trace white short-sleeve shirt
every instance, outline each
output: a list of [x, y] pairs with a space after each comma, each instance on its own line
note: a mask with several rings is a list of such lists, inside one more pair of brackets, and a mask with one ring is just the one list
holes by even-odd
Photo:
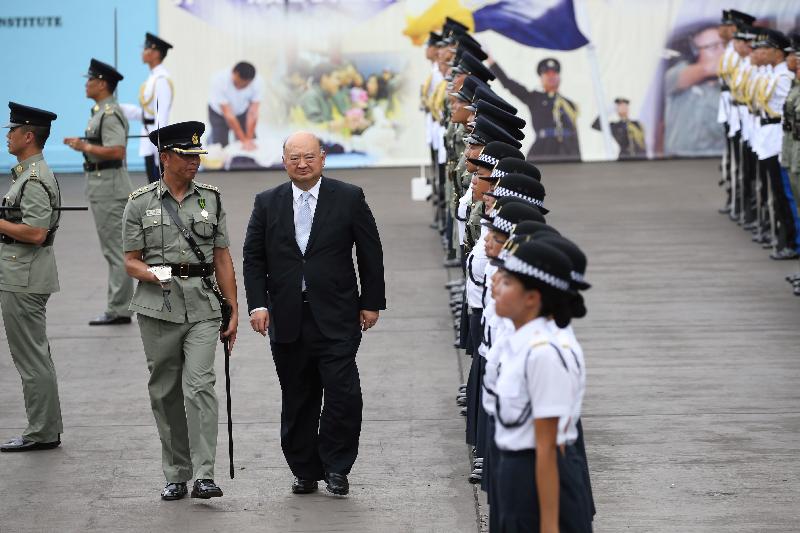
[[247, 111], [251, 103], [260, 102], [262, 98], [263, 83], [260, 75], [256, 74], [255, 78], [245, 87], [239, 90], [233, 85], [232, 70], [224, 70], [218, 72], [213, 76], [211, 86], [209, 100], [209, 105], [214, 112], [222, 114], [221, 107], [223, 103], [229, 105], [233, 114], [238, 116]]
[[535, 448], [534, 419], [559, 418], [557, 444], [567, 443], [565, 429], [569, 425], [575, 398], [574, 382], [552, 334], [545, 318], [537, 318], [503, 339], [497, 346], [499, 358], [496, 385], [496, 410], [495, 442], [500, 450], [516, 451]]

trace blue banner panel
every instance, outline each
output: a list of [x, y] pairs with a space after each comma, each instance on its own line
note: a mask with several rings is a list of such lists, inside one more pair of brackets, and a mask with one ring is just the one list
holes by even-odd
[[[61, 143], [64, 137], [83, 135], [93, 102], [85, 97], [83, 76], [92, 57], [113, 65], [126, 77], [118, 86], [118, 97], [121, 102], [137, 103], [139, 86], [148, 76], [148, 68], [140, 61], [145, 31], [157, 33], [157, 0], [39, 0], [35, 2], [18, 0], [3, 0], [0, 10], [0, 66], [4, 78], [0, 88], [0, 119], [4, 125], [8, 118], [7, 102], [12, 101], [53, 111], [58, 114], [45, 149], [45, 156], [51, 167], [58, 171], [76, 171], [81, 169], [82, 156]], [[138, 157], [138, 139], [132, 139], [128, 146], [128, 162], [131, 169], [143, 169], [143, 161]], [[17, 162], [4, 148], [0, 154], [0, 169], [7, 169]], [[131, 132], [138, 135], [139, 123], [131, 123]], [[117, 31], [115, 40], [115, 9]]]

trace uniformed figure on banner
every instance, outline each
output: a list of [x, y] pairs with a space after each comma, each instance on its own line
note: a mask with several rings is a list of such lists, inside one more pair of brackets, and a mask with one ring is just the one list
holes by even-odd
[[89, 325], [104, 325], [127, 324], [131, 322], [131, 314], [128, 308], [133, 292], [133, 285], [125, 270], [122, 249], [122, 216], [128, 196], [133, 189], [125, 164], [127, 137], [129, 125], [113, 94], [118, 83], [124, 78], [118, 71], [108, 64], [92, 59], [86, 78], [86, 96], [95, 101], [84, 137], [69, 137], [64, 139], [64, 143], [83, 154], [86, 177], [86, 191], [94, 219], [103, 255], [109, 267], [109, 271], [106, 312], [90, 321]]
[[174, 86], [168, 70], [164, 67], [163, 62], [169, 49], [174, 48], [171, 44], [150, 33], [146, 33], [144, 47], [142, 53], [142, 62], [148, 65], [150, 72], [145, 82], [140, 86], [138, 104], [119, 104], [128, 119], [142, 121], [139, 155], [144, 157], [147, 177], [150, 183], [159, 180], [159, 170], [157, 158], [157, 152], [147, 136], [157, 128], [169, 124], [169, 118], [174, 96]]
[[[627, 98], [619, 97], [614, 100], [618, 120], [609, 122], [611, 132], [620, 149], [618, 159], [640, 159], [646, 157], [646, 151], [644, 131], [640, 122], [629, 118], [629, 106], [630, 102]], [[600, 117], [597, 117], [591, 127], [596, 130], [601, 131]]]
[[[148, 386], [151, 404], [162, 446], [162, 465], [167, 484], [160, 494], [164, 500], [177, 500], [187, 495], [187, 481], [195, 479], [191, 496], [204, 499], [222, 496], [222, 491], [213, 481], [218, 427], [218, 402], [214, 388], [215, 380], [214, 363], [216, 346], [220, 335], [228, 339], [232, 350], [236, 337], [238, 317], [234, 268], [230, 254], [225, 213], [218, 188], [194, 181], [204, 151], [199, 141], [205, 130], [202, 122], [175, 123], [150, 133], [150, 141], [159, 146], [163, 180], [133, 191], [125, 209], [124, 224], [125, 262], [128, 274], [139, 281], [130, 306], [136, 313], [150, 376]], [[220, 333], [222, 297], [232, 306], [229, 329]], [[161, 282], [171, 287], [166, 298]]]
[[57, 267], [52, 245], [59, 221], [60, 193], [58, 182], [43, 157], [42, 150], [49, 135], [51, 122], [57, 118], [54, 113], [10, 102], [10, 119], [7, 140], [9, 153], [16, 157], [19, 163], [11, 169], [12, 183], [2, 202], [3, 206], [15, 208], [0, 212], [0, 302], [6, 335], [12, 359], [21, 377], [28, 424], [22, 435], [0, 445], [0, 451], [9, 452], [51, 449], [60, 445], [60, 435], [63, 429], [56, 375], [46, 331], [46, 305], [51, 294], [59, 290]]
[[491, 57], [488, 61], [492, 71], [507, 90], [526, 105], [529, 109], [536, 138], [527, 155], [528, 160], [538, 161], [547, 160], [581, 161], [577, 129], [578, 108], [572, 100], [566, 98], [559, 93], [561, 67], [559, 61], [553, 58], [547, 58], [540, 61], [537, 67], [537, 73], [540, 77], [542, 89], [530, 91], [520, 83], [510, 78]]

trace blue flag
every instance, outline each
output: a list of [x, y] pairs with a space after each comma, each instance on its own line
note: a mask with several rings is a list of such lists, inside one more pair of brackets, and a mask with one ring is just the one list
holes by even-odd
[[586, 37], [580, 32], [575, 19], [573, 0], [562, 0], [548, 9], [536, 0], [500, 0], [477, 10], [473, 13], [476, 32], [492, 30], [527, 46], [556, 50], [573, 50], [588, 44]]

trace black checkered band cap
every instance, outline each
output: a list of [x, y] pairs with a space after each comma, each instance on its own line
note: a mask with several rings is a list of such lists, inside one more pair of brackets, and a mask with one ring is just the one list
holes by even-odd
[[489, 177], [492, 178], [501, 178], [503, 177], [508, 174], [504, 171], [496, 169], [493, 169]]
[[478, 158], [479, 161], [487, 163], [491, 165], [496, 165], [499, 161], [500, 160], [492, 156], [482, 153]]
[[571, 271], [571, 276], [572, 280], [581, 283], [585, 283], [585, 276], [580, 273], [575, 271]]
[[557, 289], [564, 291], [569, 291], [570, 287], [570, 283], [551, 274], [543, 271], [523, 261], [516, 256], [510, 254], [504, 261], [503, 268], [510, 271], [535, 278]]
[[506, 233], [511, 233], [514, 226], [514, 224], [506, 220], [499, 216], [495, 216], [492, 221], [491, 224], [502, 231]]
[[524, 200], [528, 202], [540, 207], [545, 207], [542, 201], [515, 191], [510, 190], [503, 187], [498, 187], [493, 190], [493, 195], [497, 197], [513, 196]]

